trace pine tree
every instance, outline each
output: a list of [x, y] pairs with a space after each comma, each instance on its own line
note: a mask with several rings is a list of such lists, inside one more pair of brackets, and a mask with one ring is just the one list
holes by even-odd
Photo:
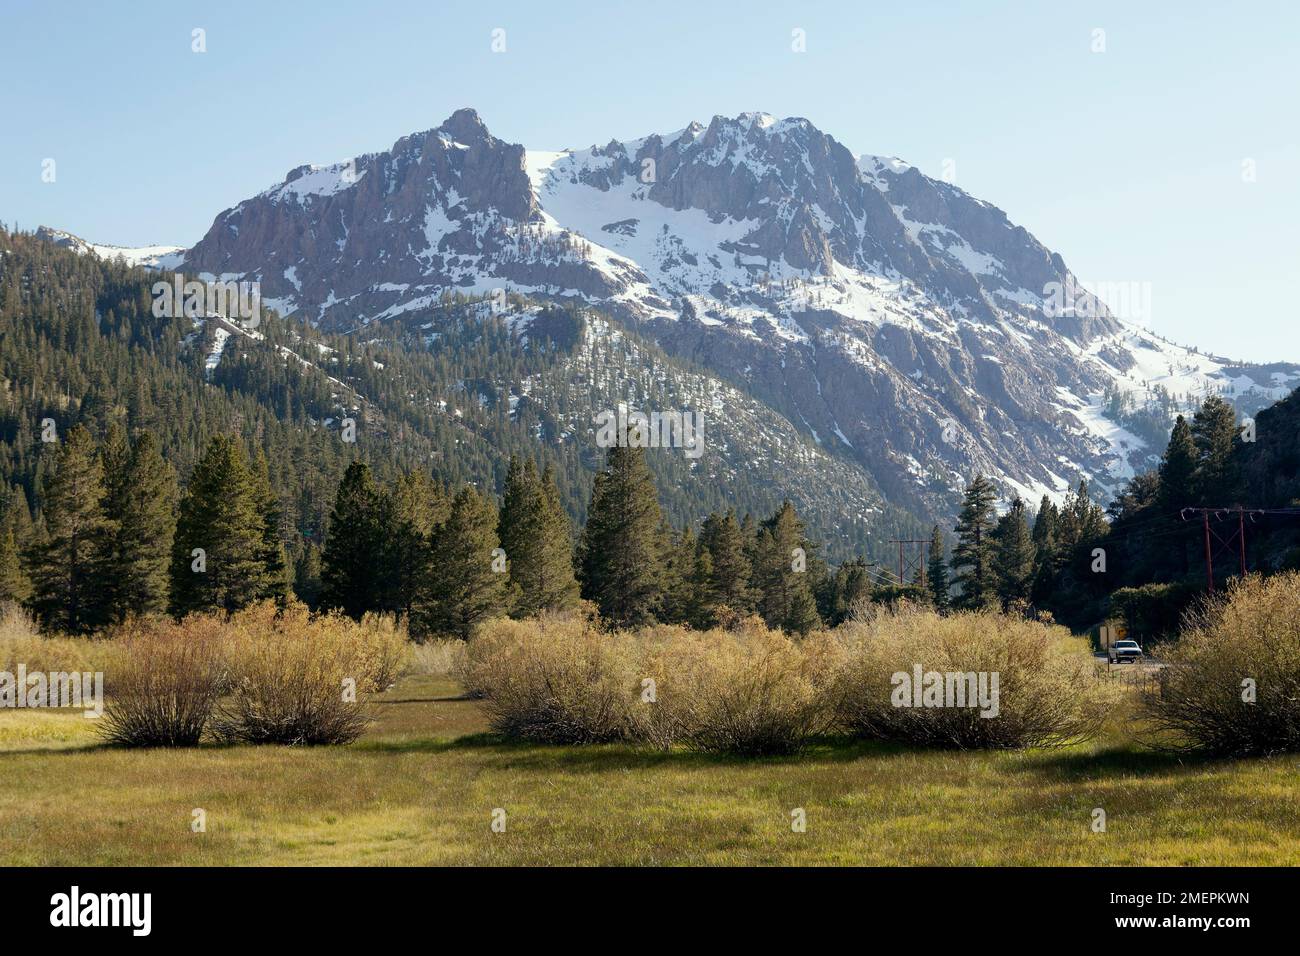
[[874, 589], [869, 564], [861, 557], [855, 557], [839, 566], [831, 578], [831, 597], [828, 608], [822, 615], [828, 624], [836, 626], [848, 619], [857, 607], [870, 600]]
[[258, 557], [265, 571], [265, 583], [256, 596], [256, 600], [274, 600], [282, 606], [287, 599], [292, 587], [292, 570], [283, 544], [283, 509], [271, 483], [268, 463], [264, 453], [259, 450], [250, 468], [252, 491], [261, 526], [261, 541], [258, 551]]
[[7, 603], [24, 604], [30, 600], [32, 592], [31, 581], [26, 569], [22, 552], [32, 538], [32, 521], [21, 486], [16, 486], [6, 495], [3, 509], [0, 509], [0, 605]]
[[810, 544], [804, 536], [804, 526], [791, 503], [787, 499], [774, 515], [764, 522], [759, 532], [758, 559], [754, 565], [759, 593], [757, 608], [767, 625], [793, 633], [806, 633], [820, 624], [814, 599], [806, 572]]
[[84, 427], [76, 426], [68, 432], [58, 452], [56, 466], [43, 491], [42, 512], [45, 528], [44, 537], [33, 548], [29, 561], [35, 611], [47, 626], [73, 633], [85, 633], [103, 625], [107, 619], [102, 599], [109, 543], [115, 529], [104, 511], [105, 491], [102, 466], [92, 437]]
[[214, 437], [195, 467], [180, 504], [172, 553], [170, 609], [178, 617], [194, 611], [223, 610], [230, 613], [250, 604], [274, 585], [273, 570], [265, 565], [265, 519], [254, 477], [236, 437], [220, 435]]
[[406, 472], [398, 481], [392, 495], [392, 526], [387, 555], [382, 561], [392, 584], [392, 595], [383, 603], [409, 620], [419, 591], [427, 577], [434, 531], [450, 515], [450, 500], [441, 487], [423, 469]]
[[533, 616], [542, 611], [571, 606], [578, 598], [578, 586], [574, 576], [570, 526], [559, 499], [553, 472], [549, 469], [539, 478], [534, 461], [511, 458], [500, 518], [499, 537], [507, 556], [513, 601], [513, 613], [520, 617]]
[[316, 544], [309, 542], [304, 548], [302, 553], [294, 563], [294, 573], [293, 592], [296, 598], [314, 612], [320, 605], [321, 585], [321, 550]]
[[1007, 513], [1000, 518], [993, 533], [994, 543], [994, 568], [997, 594], [1004, 608], [1011, 606], [1015, 601], [1029, 602], [1034, 570], [1034, 548], [1031, 531], [1026, 519], [1024, 502], [1018, 497], [1013, 500]]
[[1193, 483], [1200, 505], [1212, 507], [1237, 503], [1240, 489], [1235, 457], [1233, 453], [1238, 433], [1235, 409], [1218, 395], [1210, 395], [1193, 417], [1190, 429], [1197, 453], [1197, 466]]
[[0, 523], [0, 607], [9, 604], [23, 604], [31, 597], [31, 584], [22, 565], [14, 528], [7, 520]]
[[744, 534], [733, 510], [729, 509], [725, 515], [711, 514], [704, 521], [700, 535], [700, 545], [708, 551], [711, 565], [710, 599], [715, 605], [715, 609], [723, 607], [742, 614], [753, 607], [754, 596], [750, 587], [752, 569], [749, 556], [746, 552]]
[[131, 446], [121, 428], [114, 425], [106, 438], [102, 454], [106, 487], [105, 510], [114, 530], [110, 537], [104, 593], [107, 617], [117, 623], [134, 614], [156, 614], [167, 610], [170, 582], [170, 561], [176, 525], [176, 508], [179, 494], [174, 470], [164, 461], [155, 438], [148, 432], [140, 434]]
[[661, 605], [660, 620], [670, 623], [694, 626], [696, 621], [706, 613], [705, 603], [702, 599], [701, 583], [707, 589], [707, 581], [701, 582], [699, 578], [700, 551], [699, 542], [689, 525], [680, 532], [665, 531], [671, 543], [665, 562], [664, 577], [664, 595]]
[[453, 499], [448, 519], [435, 530], [432, 543], [432, 561], [426, 585], [418, 595], [413, 614], [422, 632], [469, 638], [479, 623], [506, 610], [508, 577], [505, 569], [496, 570], [499, 545], [496, 531], [498, 518], [493, 502], [467, 485]]
[[663, 597], [665, 544], [662, 535], [662, 516], [654, 484], [642, 448], [611, 447], [605, 468], [596, 475], [578, 558], [583, 597], [596, 603], [602, 617], [616, 626], [633, 626], [656, 620]]
[[945, 557], [945, 542], [940, 528], [937, 524], [932, 527], [927, 568], [927, 583], [935, 608], [940, 611], [946, 611], [950, 605], [950, 586], [947, 563]]
[[1050, 604], [1053, 596], [1055, 579], [1059, 565], [1057, 540], [1058, 508], [1045, 493], [1041, 498], [1032, 533], [1035, 558], [1033, 577], [1031, 584], [1031, 602], [1040, 605]]
[[321, 605], [327, 609], [336, 609], [357, 620], [367, 612], [383, 609], [386, 593], [391, 586], [387, 564], [390, 548], [390, 509], [387, 497], [375, 482], [366, 463], [355, 459], [349, 466], [339, 485], [321, 557]]
[[1171, 431], [1170, 438], [1158, 469], [1159, 484], [1156, 502], [1162, 516], [1160, 531], [1170, 530], [1169, 548], [1177, 554], [1175, 570], [1184, 577], [1190, 569], [1189, 548], [1193, 541], [1193, 529], [1182, 520], [1181, 509], [1195, 504], [1197, 500], [1195, 484], [1198, 452], [1190, 424], [1179, 414]]
[[994, 604], [996, 592], [992, 563], [993, 545], [991, 535], [994, 525], [994, 505], [996, 493], [991, 483], [981, 475], [977, 475], [967, 489], [955, 529], [957, 543], [953, 550], [951, 564], [954, 571], [954, 582], [959, 589], [952, 602], [953, 607], [963, 610], [979, 610]]
[[1184, 416], [1178, 415], [1158, 470], [1160, 480], [1159, 505], [1162, 511], [1173, 511], [1193, 503], [1193, 481], [1197, 465], [1197, 449], [1191, 428]]

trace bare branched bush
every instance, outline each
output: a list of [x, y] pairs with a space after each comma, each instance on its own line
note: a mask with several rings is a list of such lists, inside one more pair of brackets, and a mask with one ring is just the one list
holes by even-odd
[[639, 737], [662, 747], [676, 741], [701, 752], [746, 755], [790, 754], [801, 750], [810, 737], [827, 730], [833, 713], [817, 668], [818, 660], [795, 639], [750, 620], [734, 630], [689, 631], [684, 629], [658, 629], [642, 636], [642, 670], [654, 677], [656, 701], [637, 710]]
[[212, 731], [217, 739], [228, 742], [299, 744], [307, 745], [348, 743], [359, 737], [369, 723], [368, 698], [389, 685], [402, 661], [396, 646], [401, 630], [369, 618], [358, 623], [342, 615], [322, 615], [313, 619], [301, 604], [280, 610], [270, 603], [240, 611], [228, 621], [229, 692], [212, 715]]
[[1222, 755], [1248, 756], [1300, 751], [1300, 572], [1290, 572], [1265, 579], [1254, 575], [1234, 583], [1224, 597], [1190, 613], [1178, 640], [1154, 651], [1168, 665], [1160, 672], [1158, 681], [1143, 694], [1143, 708], [1159, 745], [1177, 749], [1194, 749]]
[[[1115, 699], [1115, 689], [1103, 679], [1099, 665], [1090, 656], [1068, 648], [1068, 631], [1019, 617], [987, 612], [943, 615], [915, 606], [900, 606], [849, 623], [820, 639], [838, 645], [824, 652], [837, 671], [833, 692], [841, 726], [857, 736], [932, 746], [968, 748], [1008, 748], [1062, 746], [1095, 737]], [[997, 674], [996, 716], [980, 716], [995, 709], [975, 706], [899, 706], [895, 693], [904, 683], [894, 675], [906, 674], [913, 683], [918, 667], [925, 673], [986, 675], [988, 689]]]
[[463, 680], [468, 691], [484, 696], [494, 730], [521, 740], [566, 744], [629, 740], [666, 748], [678, 743], [705, 752], [748, 754], [792, 753], [827, 725], [831, 713], [812, 661], [794, 640], [752, 621], [734, 631], [718, 629], [702, 633], [663, 624], [636, 632], [600, 632], [581, 620], [555, 618], [538, 622], [494, 621], [471, 640]]
[[118, 661], [106, 675], [111, 692], [108, 706], [100, 724], [100, 734], [111, 743], [132, 747], [191, 746], [199, 742], [221, 689], [224, 674], [223, 623], [215, 616], [192, 617], [180, 625], [169, 621], [143, 622], [121, 630], [115, 640], [119, 653]]
[[493, 730], [519, 740], [559, 744], [595, 743], [625, 739], [629, 733], [631, 709], [636, 699], [633, 690], [638, 682], [631, 643], [598, 631], [583, 619], [555, 617], [534, 621], [493, 620], [485, 623], [469, 644], [462, 677], [468, 692], [483, 696]]

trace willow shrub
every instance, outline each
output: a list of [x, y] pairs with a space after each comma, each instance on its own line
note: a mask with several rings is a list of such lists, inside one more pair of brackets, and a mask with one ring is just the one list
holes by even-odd
[[1167, 664], [1156, 682], [1145, 690], [1143, 705], [1158, 744], [1175, 749], [1197, 750], [1221, 755], [1250, 756], [1300, 751], [1300, 572], [1290, 572], [1266, 578], [1253, 575], [1234, 583], [1223, 597], [1191, 613], [1177, 642], [1157, 648], [1156, 655]]
[[582, 619], [557, 617], [537, 622], [491, 621], [471, 640], [462, 679], [468, 691], [483, 696], [494, 731], [523, 741], [563, 744], [632, 741], [666, 748], [678, 743], [703, 752], [749, 754], [792, 753], [827, 726], [831, 712], [811, 659], [795, 640], [750, 621], [735, 630], [696, 632], [674, 626], [657, 626], [637, 632], [604, 632]]
[[[903, 605], [854, 621], [816, 639], [832, 643], [824, 652], [836, 670], [833, 693], [839, 725], [854, 736], [929, 746], [990, 749], [1062, 746], [1094, 738], [1116, 700], [1116, 690], [1093, 658], [1070, 647], [1065, 629], [1011, 615], [988, 612], [940, 615], [929, 609]], [[918, 666], [925, 686], [930, 674], [942, 675], [943, 692], [930, 698], [914, 694]], [[986, 691], [983, 705], [974, 690]]]
[[229, 618], [226, 650], [230, 686], [213, 715], [212, 728], [215, 738], [225, 742], [299, 744], [306, 745], [348, 743], [360, 736], [370, 721], [368, 698], [390, 686], [406, 661], [405, 634], [392, 620], [367, 615], [360, 623], [338, 614], [312, 616], [302, 604], [280, 609], [269, 603], [245, 609]]
[[215, 617], [196, 617], [179, 624], [169, 621], [132, 622], [118, 631], [113, 642], [118, 651], [117, 663], [107, 675], [110, 698], [98, 730], [109, 743], [137, 747], [168, 746], [192, 746], [200, 742], [226, 678], [224, 623]]

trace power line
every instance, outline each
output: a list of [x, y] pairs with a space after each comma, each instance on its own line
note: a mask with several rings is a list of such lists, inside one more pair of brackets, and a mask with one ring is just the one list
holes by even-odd
[[[1236, 544], [1242, 577], [1247, 574], [1245, 516], [1250, 513], [1253, 522], [1255, 515], [1264, 513], [1264, 509], [1246, 509], [1240, 505], [1229, 507], [1190, 507], [1182, 509], [1182, 518], [1186, 522], [1188, 513], [1198, 513], [1202, 516], [1207, 584], [1208, 591], [1214, 592], [1213, 564], [1216, 552], [1215, 542], [1224, 549], [1230, 549]], [[1237, 513], [1237, 529], [1235, 533], [1225, 538], [1212, 529], [1210, 523], [1210, 515], [1214, 514], [1217, 521], [1222, 521], [1223, 514]]]

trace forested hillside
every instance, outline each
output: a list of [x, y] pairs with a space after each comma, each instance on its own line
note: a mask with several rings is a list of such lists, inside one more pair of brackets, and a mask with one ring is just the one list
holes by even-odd
[[[570, 517], [581, 523], [603, 452], [591, 439], [593, 414], [622, 402], [645, 408], [694, 408], [704, 413], [707, 455], [693, 461], [674, 449], [648, 455], [666, 514], [679, 526], [724, 508], [767, 515], [789, 496], [833, 559], [864, 551], [886, 554], [890, 536], [918, 534], [921, 524], [887, 505], [865, 472], [818, 449], [781, 416], [744, 393], [666, 355], [595, 311], [542, 307], [513, 296], [498, 310], [483, 301], [450, 296], [426, 309], [345, 334], [326, 334], [266, 311], [251, 334], [231, 333], [215, 320], [154, 316], [151, 289], [159, 274], [81, 255], [27, 235], [0, 231], [0, 371], [6, 391], [0, 414], [0, 480], [27, 517], [38, 521], [44, 478], [57, 443], [40, 439], [62, 436], [79, 423], [99, 440], [117, 423], [130, 435], [151, 431], [183, 486], [213, 435], [234, 434], [248, 456], [265, 455], [271, 488], [280, 502], [283, 543], [292, 562], [323, 540], [335, 489], [349, 462], [360, 457], [385, 482], [411, 470], [427, 470], [437, 482], [453, 488], [467, 482], [499, 495], [511, 455], [534, 458], [553, 471], [561, 500]], [[345, 441], [344, 418], [355, 420], [355, 442]]]

